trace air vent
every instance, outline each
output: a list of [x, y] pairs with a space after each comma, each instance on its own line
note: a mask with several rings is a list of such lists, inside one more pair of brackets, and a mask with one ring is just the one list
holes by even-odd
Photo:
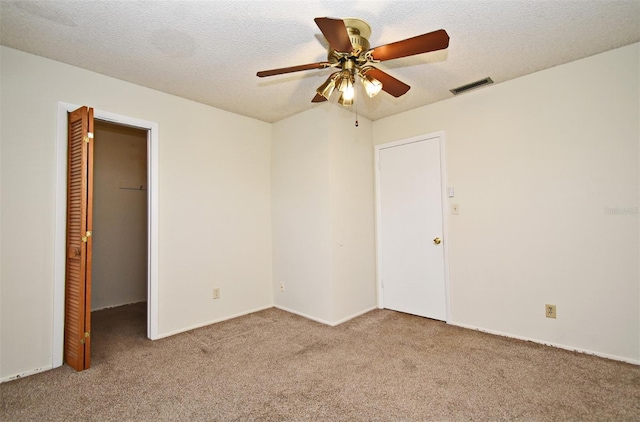
[[456, 95], [460, 94], [469, 90], [475, 89], [485, 85], [491, 84], [493, 83], [492, 78], [488, 77], [481, 80], [476, 81], [450, 90], [454, 95]]

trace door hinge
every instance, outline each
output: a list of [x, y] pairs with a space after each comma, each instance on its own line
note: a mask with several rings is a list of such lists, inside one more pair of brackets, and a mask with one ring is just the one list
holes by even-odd
[[89, 143], [90, 139], [93, 139], [94, 137], [94, 136], [92, 132], [88, 132], [87, 134], [88, 135], [84, 137], [84, 141], [85, 143]]
[[85, 344], [86, 339], [89, 338], [90, 338], [90, 332], [86, 332], [85, 331], [84, 336], [80, 341], [81, 344]]
[[85, 236], [84, 235], [81, 239], [83, 243], [85, 243], [89, 240], [87, 239], [92, 236], [92, 232], [90, 231], [86, 231]]

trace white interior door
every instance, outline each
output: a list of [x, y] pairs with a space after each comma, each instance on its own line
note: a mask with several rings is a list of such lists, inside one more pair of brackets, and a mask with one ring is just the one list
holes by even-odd
[[442, 179], [441, 170], [440, 137], [435, 137], [380, 148], [378, 152], [379, 173], [378, 177], [379, 199], [379, 252], [383, 307], [390, 309], [440, 320], [446, 320], [446, 298], [443, 241]]

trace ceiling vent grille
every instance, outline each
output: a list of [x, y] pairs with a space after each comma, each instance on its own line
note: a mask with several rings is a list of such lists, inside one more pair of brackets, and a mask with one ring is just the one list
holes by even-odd
[[449, 90], [455, 95], [457, 95], [470, 90], [478, 88], [485, 85], [491, 84], [493, 83], [492, 78], [488, 77], [465, 85]]

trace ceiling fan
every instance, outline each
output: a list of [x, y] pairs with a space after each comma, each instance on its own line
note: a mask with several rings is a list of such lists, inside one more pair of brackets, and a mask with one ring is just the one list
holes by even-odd
[[257, 72], [258, 78], [314, 69], [335, 68], [339, 70], [331, 74], [328, 78], [317, 90], [312, 102], [326, 102], [337, 87], [341, 95], [338, 101], [341, 105], [348, 106], [353, 104], [355, 93], [354, 87], [356, 76], [358, 76], [368, 96], [373, 97], [383, 90], [395, 97], [400, 97], [410, 89], [408, 85], [372, 65], [379, 62], [435, 51], [447, 48], [449, 43], [449, 36], [443, 29], [370, 49], [369, 39], [372, 30], [365, 21], [354, 18], [340, 19], [323, 17], [313, 19], [329, 43], [328, 56], [327, 61]]

